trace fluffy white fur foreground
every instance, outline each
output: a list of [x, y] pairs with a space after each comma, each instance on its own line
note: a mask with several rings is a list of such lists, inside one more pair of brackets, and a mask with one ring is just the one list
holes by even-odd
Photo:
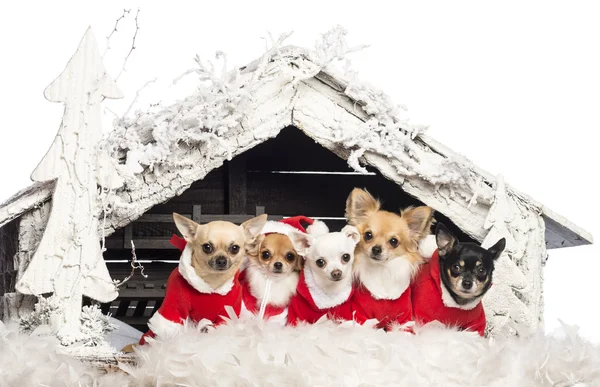
[[128, 370], [139, 382], [189, 385], [250, 386], [432, 386], [575, 386], [600, 385], [600, 348], [584, 341], [577, 334], [577, 328], [563, 326], [562, 338], [540, 336], [526, 340], [511, 339], [495, 340], [483, 339], [472, 333], [458, 332], [432, 324], [422, 328], [414, 335], [398, 332], [389, 333], [347, 323], [339, 327], [326, 321], [313, 325], [283, 328], [253, 320], [234, 321], [207, 334], [200, 333], [191, 325], [186, 326], [182, 334], [163, 340], [157, 340], [149, 347], [142, 348], [139, 353], [142, 359], [139, 369]]
[[131, 375], [101, 375], [64, 355], [57, 354], [54, 340], [22, 336], [0, 325], [0, 386], [23, 386], [36, 385], [65, 386], [77, 385], [90, 386], [150, 386], [155, 385], [216, 386], [473, 386], [600, 386], [600, 348], [581, 339], [577, 334], [577, 328], [564, 325], [560, 335], [535, 337], [527, 340], [511, 339], [488, 340], [469, 333], [455, 331], [432, 325], [421, 328], [415, 336], [398, 332], [388, 333], [350, 324], [338, 326], [328, 322], [294, 328], [284, 328], [252, 320], [236, 321], [207, 333], [201, 333], [192, 325], [187, 325], [181, 333], [165, 340], [157, 340], [138, 351], [140, 358], [138, 367], [121, 367]]
[[0, 320], [0, 387], [58, 386], [97, 387], [108, 387], [127, 386], [130, 378], [120, 374], [101, 374], [95, 369], [65, 354], [57, 339], [51, 336], [41, 337], [25, 335], [18, 333], [18, 327], [14, 326], [7, 327]]

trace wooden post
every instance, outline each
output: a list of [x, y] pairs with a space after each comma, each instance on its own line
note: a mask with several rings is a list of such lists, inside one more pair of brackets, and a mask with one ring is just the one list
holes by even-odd
[[227, 179], [226, 183], [227, 201], [227, 213], [232, 214], [243, 214], [247, 213], [246, 209], [247, 199], [247, 183], [246, 162], [247, 156], [243, 153], [242, 153], [230, 161], [227, 166]]
[[197, 223], [201, 223], [201, 205], [194, 205], [193, 207], [192, 216], [192, 220]]

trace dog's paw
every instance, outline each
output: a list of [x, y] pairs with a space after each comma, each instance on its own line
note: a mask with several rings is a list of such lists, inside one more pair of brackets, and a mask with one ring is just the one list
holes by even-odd
[[121, 352], [126, 353], [133, 353], [135, 348], [138, 346], [134, 343], [135, 344], [131, 344], [127, 345], [120, 350]]

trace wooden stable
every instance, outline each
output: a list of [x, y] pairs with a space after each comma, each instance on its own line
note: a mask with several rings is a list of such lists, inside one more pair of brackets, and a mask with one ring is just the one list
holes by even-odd
[[[395, 184], [386, 179], [375, 169], [367, 175], [358, 173], [349, 168], [345, 161], [316, 143], [295, 127], [287, 127], [276, 137], [238, 156], [211, 172], [202, 180], [196, 182], [182, 194], [154, 207], [141, 217], [124, 228], [118, 230], [106, 239], [105, 261], [113, 278], [124, 278], [130, 271], [131, 240], [135, 243], [137, 257], [144, 264], [147, 280], [139, 275], [131, 279], [120, 292], [118, 299], [109, 304], [102, 304], [103, 311], [109, 312], [118, 319], [140, 329], [146, 329], [146, 322], [161, 305], [168, 276], [177, 265], [180, 252], [173, 247], [169, 241], [173, 233], [178, 233], [172, 219], [172, 213], [177, 212], [201, 223], [217, 220], [227, 220], [237, 224], [263, 213], [269, 214], [269, 219], [275, 220], [300, 214], [323, 220], [333, 232], [339, 230], [347, 223], [344, 217], [345, 200], [353, 187], [366, 188], [382, 200], [384, 208], [394, 211], [410, 206], [423, 205], [420, 201], [407, 194]], [[465, 241], [473, 241], [441, 213], [436, 213], [436, 219], [445, 223]]]

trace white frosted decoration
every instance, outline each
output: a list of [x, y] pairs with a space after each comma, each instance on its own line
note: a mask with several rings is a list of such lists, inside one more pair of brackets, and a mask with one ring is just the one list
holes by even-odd
[[521, 197], [507, 193], [502, 175], [498, 176], [495, 185], [495, 197], [485, 222], [485, 228], [489, 231], [482, 243], [482, 247], [488, 248], [495, 244], [502, 237], [506, 238], [506, 248], [496, 262], [492, 286], [484, 298], [483, 302], [488, 320], [488, 332], [496, 336], [511, 334], [527, 335], [541, 326], [543, 313], [542, 306], [543, 287], [542, 280], [542, 264], [546, 258], [544, 224], [539, 214], [539, 210], [527, 203]]
[[[88, 28], [76, 52], [60, 75], [44, 90], [44, 95], [50, 102], [61, 102], [66, 106], [59, 131], [49, 150], [31, 175], [32, 180], [39, 182], [56, 180], [50, 216], [40, 243], [25, 272], [15, 287], [20, 293], [38, 295], [52, 292], [63, 304], [63, 313], [56, 328], [63, 337], [80, 334], [80, 319], [83, 295], [102, 302], [108, 302], [117, 298], [117, 292], [103, 259], [99, 241], [97, 169], [104, 164], [98, 160], [98, 143], [102, 136], [101, 123], [101, 103], [104, 98], [121, 98], [122, 94], [104, 68], [92, 30]], [[111, 188], [119, 185], [118, 178], [98, 179], [107, 181]]]

